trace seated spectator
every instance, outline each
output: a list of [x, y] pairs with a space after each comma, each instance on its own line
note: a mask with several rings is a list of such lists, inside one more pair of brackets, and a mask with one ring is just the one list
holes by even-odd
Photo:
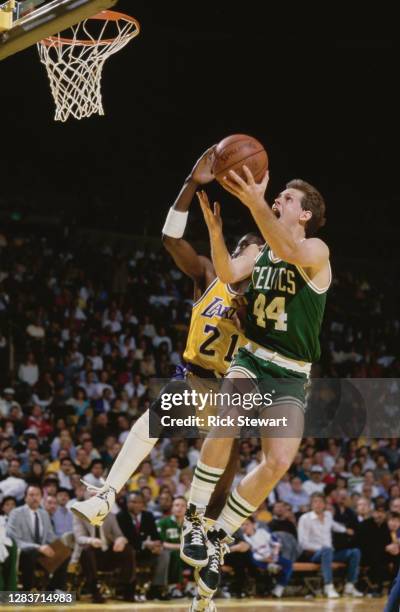
[[309, 495], [304, 489], [302, 480], [296, 476], [291, 479], [291, 491], [283, 494], [281, 499], [292, 507], [292, 509], [295, 514], [299, 512], [307, 512], [310, 500]]
[[244, 539], [240, 530], [234, 534], [234, 541], [229, 546], [229, 552], [225, 553], [224, 564], [222, 570], [222, 580], [226, 583], [226, 577], [224, 573], [225, 567], [233, 569], [233, 575], [229, 582], [229, 595], [235, 597], [241, 598], [247, 596], [246, 589], [246, 583], [248, 579], [248, 574], [254, 577], [256, 569], [253, 564], [250, 550], [250, 546]]
[[19, 380], [23, 382], [32, 387], [38, 382], [39, 378], [39, 370], [34, 354], [31, 352], [29, 352], [26, 357], [25, 361], [19, 366], [18, 372], [18, 376]]
[[102, 487], [104, 483], [104, 462], [100, 459], [94, 459], [91, 464], [89, 473], [85, 474], [83, 480], [90, 485], [96, 487]]
[[387, 544], [385, 549], [388, 556], [388, 560], [391, 567], [390, 568], [391, 577], [394, 578], [397, 574], [399, 570], [400, 562], [400, 541], [399, 537], [400, 527], [400, 514], [392, 512], [388, 514], [387, 523], [389, 529], [391, 541], [389, 544]]
[[355, 491], [360, 493], [362, 491], [356, 491], [356, 486], [362, 487], [364, 481], [364, 477], [362, 474], [362, 464], [358, 461], [354, 461], [351, 465], [350, 469], [351, 473], [348, 479], [348, 487], [351, 494]]
[[365, 486], [369, 487], [370, 493], [372, 499], [376, 498], [379, 494], [379, 489], [375, 482], [375, 479], [373, 470], [366, 470], [364, 473], [364, 479], [362, 483], [356, 484], [353, 488], [353, 490], [362, 494], [365, 495]]
[[78, 448], [76, 453], [75, 466], [76, 472], [81, 476], [83, 476], [89, 472], [92, 462], [91, 458], [89, 456], [83, 448]]
[[311, 511], [304, 514], [299, 518], [298, 530], [299, 543], [303, 550], [302, 559], [316, 563], [320, 563], [324, 582], [324, 593], [329, 598], [335, 598], [340, 597], [333, 585], [332, 574], [332, 561], [339, 561], [347, 564], [347, 578], [344, 593], [350, 596], [360, 597], [363, 595], [354, 587], [358, 577], [360, 561], [360, 552], [357, 548], [345, 549], [334, 551], [332, 544], [332, 531], [353, 535], [354, 532], [343, 525], [334, 521], [330, 512], [326, 510], [326, 501], [324, 495], [316, 492], [311, 495]]
[[[152, 495], [155, 499], [159, 493], [159, 485], [154, 475], [152, 463], [151, 461], [143, 461], [137, 473], [130, 479], [129, 484], [129, 491], [135, 491], [144, 486], [151, 487]], [[140, 478], [141, 479], [144, 478], [144, 484], [142, 480], [140, 488], [138, 484]]]
[[42, 484], [44, 477], [44, 469], [43, 460], [37, 459], [32, 462], [30, 470], [25, 479], [27, 484], [35, 484], [40, 486]]
[[272, 519], [268, 524], [268, 529], [272, 532], [277, 532], [275, 531], [290, 533], [297, 541], [297, 535], [296, 520], [290, 505], [281, 501], [279, 501], [274, 504], [273, 509], [273, 515]]
[[171, 515], [160, 519], [157, 524], [160, 539], [162, 543], [162, 550], [157, 560], [156, 568], [152, 584], [152, 593], [162, 597], [164, 595], [167, 587], [172, 598], [179, 598], [183, 596], [182, 586], [183, 580], [182, 572], [184, 565], [180, 557], [180, 544], [183, 521], [187, 507], [186, 499], [180, 496], [174, 498], [173, 502]]
[[57, 506], [53, 516], [53, 522], [54, 530], [57, 536], [60, 537], [67, 533], [72, 533], [73, 529], [73, 517], [72, 512], [68, 509], [68, 504], [71, 498], [71, 491], [60, 487], [56, 495]]
[[[48, 513], [40, 506], [42, 499], [42, 493], [39, 487], [30, 484], [26, 492], [25, 505], [14, 509], [10, 514], [7, 526], [7, 535], [15, 541], [20, 552], [20, 558], [19, 565], [21, 573], [21, 578], [24, 591], [30, 591], [34, 586], [34, 571], [37, 566], [41, 556], [53, 558], [57, 555], [50, 544], [56, 541], [56, 536], [52, 527]], [[55, 570], [47, 586], [48, 590], [60, 589], [65, 591], [66, 577], [66, 572], [68, 561], [67, 559]]]
[[118, 523], [123, 534], [136, 553], [136, 563], [150, 566], [153, 574], [157, 560], [157, 555], [161, 554], [161, 544], [155, 520], [152, 514], [144, 509], [144, 500], [143, 496], [139, 491], [129, 494], [127, 501], [127, 509], [121, 511], [116, 515]]
[[[347, 491], [342, 489], [336, 492], [336, 501], [333, 506], [333, 517], [336, 522], [341, 524], [355, 532], [358, 524], [356, 513], [354, 511], [350, 506], [351, 501]], [[350, 535], [346, 533], [333, 532], [333, 544], [335, 550], [348, 549], [354, 547], [354, 534]]]
[[98, 584], [98, 571], [114, 571], [118, 569], [120, 586], [124, 600], [135, 601], [136, 568], [134, 552], [126, 537], [124, 537], [114, 514], [109, 513], [100, 527], [96, 527], [74, 516], [73, 521], [73, 531], [77, 546], [81, 547], [80, 557], [74, 553], [74, 558], [79, 557], [81, 566], [86, 580], [86, 584], [94, 603], [104, 603], [105, 599], [101, 594]]
[[17, 505], [17, 501], [15, 497], [11, 496], [7, 496], [5, 497], [4, 497], [0, 504], [0, 516], [4, 516], [8, 517], [10, 513]]
[[362, 565], [368, 567], [368, 575], [370, 582], [375, 586], [371, 594], [378, 597], [382, 595], [383, 583], [388, 574], [388, 561], [386, 547], [388, 544], [392, 543], [389, 528], [386, 522], [386, 513], [384, 507], [378, 507], [373, 512], [371, 517], [366, 518], [359, 523], [356, 533], [356, 540], [361, 552], [361, 559]]
[[0, 591], [17, 591], [17, 545], [7, 534], [7, 526], [9, 514], [16, 507], [16, 501], [14, 497], [9, 496], [4, 498], [0, 506]]
[[59, 486], [65, 488], [69, 490], [73, 490], [73, 485], [71, 481], [71, 475], [75, 473], [75, 468], [72, 461], [69, 457], [64, 457], [60, 462], [60, 468], [57, 473], [58, 480], [59, 482]]
[[253, 517], [249, 517], [242, 525], [243, 538], [250, 546], [252, 561], [255, 566], [261, 569], [266, 569], [279, 570], [277, 577], [277, 583], [272, 591], [272, 595], [279, 598], [282, 597], [285, 588], [289, 582], [293, 569], [293, 562], [283, 557], [280, 553], [281, 546], [278, 540], [266, 530], [257, 526]]
[[310, 498], [312, 494], [316, 492], [322, 493], [324, 492], [325, 484], [323, 481], [323, 468], [319, 465], [312, 465], [310, 472], [310, 479], [303, 482], [303, 489]]

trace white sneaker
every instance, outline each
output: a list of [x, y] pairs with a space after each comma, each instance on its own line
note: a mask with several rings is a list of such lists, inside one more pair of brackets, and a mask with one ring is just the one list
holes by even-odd
[[324, 587], [324, 593], [327, 598], [331, 599], [335, 599], [340, 597], [339, 593], [336, 591], [332, 583], [330, 584], [326, 584]]
[[70, 506], [71, 511], [78, 517], [87, 521], [95, 526], [101, 526], [104, 520], [111, 510], [116, 498], [116, 490], [106, 483], [103, 487], [96, 487], [83, 481], [88, 490], [97, 494], [84, 501], [76, 502]]
[[194, 597], [191, 604], [190, 611], [188, 612], [218, 612], [214, 601], [208, 598], [200, 597]]
[[357, 597], [363, 597], [364, 595], [362, 592], [358, 591], [354, 585], [355, 584], [350, 583], [346, 583], [345, 586], [344, 591], [344, 595], [348, 596]]
[[271, 592], [271, 593], [274, 597], [281, 598], [283, 594], [285, 586], [277, 584]]

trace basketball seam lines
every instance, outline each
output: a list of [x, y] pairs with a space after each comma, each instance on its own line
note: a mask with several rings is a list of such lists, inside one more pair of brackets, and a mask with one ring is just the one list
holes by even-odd
[[[255, 155], [259, 154], [260, 152], [265, 151], [264, 148], [261, 148], [261, 149], [246, 157], [243, 161], [247, 160]], [[230, 169], [238, 163], [239, 162], [234, 162], [234, 163], [224, 169], [225, 170], [218, 173], [219, 174], [230, 172], [229, 171]], [[269, 167], [268, 166], [268, 164], [267, 164], [265, 168]], [[214, 174], [215, 177], [218, 177], [216, 176], [218, 175]]]

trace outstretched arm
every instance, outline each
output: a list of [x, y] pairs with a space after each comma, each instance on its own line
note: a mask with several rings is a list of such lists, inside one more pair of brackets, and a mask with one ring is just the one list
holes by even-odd
[[248, 167], [244, 165], [243, 169], [246, 175], [246, 180], [242, 179], [236, 172], [232, 171], [224, 178], [223, 185], [225, 189], [237, 197], [249, 208], [256, 223], [266, 241], [276, 256], [287, 262], [307, 268], [320, 269], [325, 265], [329, 258], [329, 250], [326, 244], [318, 238], [310, 238], [301, 242], [296, 242], [288, 228], [278, 221], [265, 199], [265, 193], [269, 179], [269, 172], [267, 171], [261, 183], [256, 183], [252, 174]]
[[202, 191], [197, 194], [202, 210], [208, 229], [210, 237], [212, 260], [218, 278], [224, 283], [237, 283], [247, 278], [251, 275], [254, 265], [255, 259], [259, 253], [259, 247], [256, 245], [249, 245], [246, 254], [237, 257], [233, 259], [229, 253], [222, 232], [222, 220], [220, 214], [220, 206], [216, 201], [212, 212], [206, 192]]
[[186, 180], [172, 208], [168, 214], [167, 220], [164, 226], [162, 239], [165, 247], [173, 258], [178, 268], [195, 281], [203, 280], [206, 275], [215, 275], [211, 261], [206, 257], [199, 255], [191, 245], [182, 237], [185, 227], [189, 208], [197, 189], [201, 184], [205, 184], [212, 181], [214, 177], [211, 171], [215, 146], [213, 146], [204, 153], [196, 163], [192, 171]]

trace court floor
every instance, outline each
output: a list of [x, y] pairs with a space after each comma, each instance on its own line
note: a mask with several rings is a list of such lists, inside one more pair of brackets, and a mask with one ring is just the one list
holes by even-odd
[[[216, 600], [217, 610], [225, 612], [260, 612], [264, 610], [271, 610], [297, 612], [381, 612], [384, 607], [384, 599], [373, 599], [365, 598], [361, 599], [341, 598], [337, 600], [327, 600], [322, 598], [308, 599], [295, 598], [297, 599], [283, 598], [282, 600], [268, 599]], [[169, 602], [134, 604], [110, 601], [105, 604], [97, 605], [82, 601], [71, 606], [34, 606], [34, 610], [55, 610], [59, 612], [69, 610], [76, 610], [80, 612], [90, 612], [96, 610], [110, 611], [151, 612], [164, 612], [171, 610], [178, 612], [189, 612], [190, 600], [186, 599], [179, 602]], [[4, 607], [0, 606], [0, 610], [10, 611], [10, 606]], [[13, 605], [14, 610], [18, 607]]]

